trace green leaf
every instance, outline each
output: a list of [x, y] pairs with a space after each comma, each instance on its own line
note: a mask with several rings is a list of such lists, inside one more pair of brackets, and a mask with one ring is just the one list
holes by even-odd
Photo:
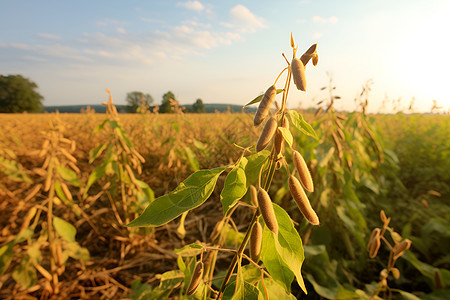
[[68, 200], [62, 189], [60, 181], [59, 180], [55, 182], [55, 190], [58, 197], [66, 203], [74, 204], [73, 203], [73, 201]]
[[282, 127], [278, 127], [278, 128], [282, 134], [284, 139], [288, 144], [291, 148], [293, 144], [293, 137], [289, 129]]
[[251, 185], [256, 183], [258, 179], [260, 171], [264, 163], [270, 154], [270, 150], [264, 150], [246, 157], [248, 161], [248, 162], [245, 168], [245, 172], [247, 181], [246, 182], [247, 188]]
[[16, 268], [13, 273], [12, 276], [16, 282], [18, 282], [22, 287], [26, 289], [32, 286], [36, 283], [37, 278], [36, 271], [28, 256], [24, 256], [20, 261], [20, 263]]
[[306, 274], [306, 278], [313, 286], [316, 293], [327, 299], [358, 299], [358, 295], [355, 291], [346, 289], [339, 281], [337, 275], [336, 265], [331, 262], [330, 261], [325, 245], [316, 245], [314, 246], [305, 246], [305, 251], [307, 259], [304, 268]]
[[13, 246], [12, 242], [9, 243], [1, 248], [0, 249], [0, 275], [4, 274], [3, 273], [8, 267], [11, 262], [13, 257], [14, 257]]
[[250, 300], [255, 299], [253, 300], [258, 300], [260, 293], [258, 289], [255, 285], [248, 282], [244, 280], [244, 277], [242, 273], [242, 268], [239, 264], [238, 267], [238, 274], [236, 284], [236, 291], [231, 299], [234, 300], [246, 299]]
[[97, 166], [94, 170], [89, 176], [85, 191], [85, 193], [86, 195], [89, 189], [97, 180], [101, 178], [105, 175], [106, 165], [105, 163], [100, 164], [102, 165]]
[[125, 226], [131, 227], [138, 226], [158, 226], [167, 223], [180, 215], [184, 212], [195, 208], [199, 206], [207, 200], [213, 191], [219, 176], [228, 166], [207, 170], [201, 170], [194, 173], [185, 180], [173, 191], [156, 199], [151, 203], [148, 206], [140, 216]]
[[53, 224], [58, 235], [68, 242], [75, 242], [76, 230], [76, 229], [73, 225], [58, 217], [54, 217], [53, 220]]
[[31, 238], [34, 233], [33, 229], [29, 227], [19, 232], [14, 239], [0, 249], [0, 275], [4, 274], [3, 273], [8, 267], [11, 262], [14, 255], [13, 249], [14, 245], [15, 245], [24, 241], [30, 238]]
[[103, 129], [104, 127], [104, 126], [108, 120], [109, 119], [106, 119], [103, 121], [98, 125], [94, 128], [94, 133], [96, 133]]
[[245, 168], [248, 162], [248, 160], [244, 157], [242, 157], [238, 164], [229, 172], [225, 180], [224, 187], [221, 193], [220, 198], [223, 208], [223, 214], [226, 215], [228, 209], [232, 207], [246, 194], [247, 190], [247, 181], [246, 179]]
[[13, 160], [9, 160], [2, 157], [0, 157], [0, 173], [2, 173], [10, 179], [17, 182], [22, 182], [31, 183], [33, 182], [29, 176], [26, 173], [24, 169], [20, 164]]
[[131, 298], [133, 300], [150, 300], [155, 298], [157, 296], [153, 293], [153, 289], [151, 285], [145, 283], [141, 283], [141, 281], [140, 280], [136, 280], [132, 282], [131, 289], [132, 289]]
[[76, 242], [70, 242], [65, 245], [65, 250], [69, 256], [75, 259], [81, 260], [85, 262], [89, 260], [90, 258], [89, 252], [87, 248], [82, 247]]
[[399, 290], [399, 292], [401, 295], [403, 299], [408, 300], [419, 300], [422, 299], [413, 294], [405, 291]]
[[184, 146], [185, 154], [185, 155], [189, 164], [189, 165], [193, 171], [198, 171], [199, 169], [199, 162], [195, 154], [191, 148], [187, 146], [185, 148]]
[[277, 250], [275, 244], [275, 240], [273, 232], [268, 229], [267, 226], [264, 226], [263, 237], [263, 241], [261, 251], [261, 258], [266, 268], [274, 280], [283, 287], [286, 293], [290, 293], [291, 284], [294, 278], [294, 274], [286, 264], [282, 258], [278, 255]]
[[302, 241], [297, 231], [294, 227], [292, 221], [286, 211], [275, 203], [273, 203], [274, 209], [279, 228], [279, 232], [275, 243], [276, 249], [279, 255], [294, 274], [300, 287], [307, 294], [306, 288], [301, 273], [301, 268], [305, 257]]
[[118, 125], [117, 121], [113, 120], [108, 120], [110, 127], [113, 129], [117, 128], [121, 128], [119, 124]]
[[303, 133], [312, 137], [318, 140], [318, 137], [312, 126], [307, 123], [303, 118], [302, 115], [293, 110], [289, 110], [288, 115], [287, 115], [290, 122], [293, 126], [295, 128]]
[[174, 271], [169, 271], [157, 276], [160, 278], [160, 285], [153, 290], [153, 293], [157, 293], [155, 295], [156, 297], [151, 299], [167, 299], [172, 292], [180, 283], [184, 281], [184, 275], [182, 271], [178, 270], [172, 270]]
[[105, 144], [101, 144], [97, 147], [94, 149], [90, 150], [89, 155], [90, 158], [89, 161], [90, 164], [97, 158], [101, 155], [106, 148], [107, 146], [106, 142]]
[[196, 256], [202, 252], [203, 247], [201, 244], [193, 243], [191, 244], [185, 245], [184, 247], [177, 249], [174, 250], [174, 252], [180, 256], [187, 257]]
[[[261, 94], [245, 105], [242, 107], [244, 108], [250, 105], [257, 103], [261, 101], [264, 95], [265, 94]], [[283, 92], [284, 89], [277, 89], [276, 92], [276, 94], [278, 94], [282, 92]]]
[[[258, 288], [262, 295], [265, 295], [266, 290], [267, 292], [267, 299], [278, 299], [295, 300], [297, 299], [294, 295], [290, 293], [286, 293], [285, 289], [279, 284], [271, 278], [265, 277], [263, 282], [260, 281], [258, 284]], [[265, 285], [265, 290], [264, 288]]]
[[72, 185], [79, 187], [82, 185], [78, 178], [76, 173], [72, 170], [61, 166], [57, 166], [57, 169], [60, 175], [64, 180], [68, 182]]

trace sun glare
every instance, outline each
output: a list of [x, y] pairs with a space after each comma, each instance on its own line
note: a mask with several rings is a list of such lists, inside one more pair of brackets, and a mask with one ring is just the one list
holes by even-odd
[[448, 76], [450, 68], [450, 59], [448, 53], [450, 53], [450, 43], [447, 36], [446, 31], [450, 26], [450, 5], [446, 5], [445, 9], [436, 14], [430, 16], [420, 23], [413, 24], [414, 28], [410, 31], [411, 35], [405, 36], [398, 48], [394, 59], [396, 77], [403, 88], [414, 97], [421, 99], [422, 103], [429, 101], [431, 107], [431, 99], [436, 99], [439, 104], [447, 110], [450, 106], [450, 94], [448, 88]]

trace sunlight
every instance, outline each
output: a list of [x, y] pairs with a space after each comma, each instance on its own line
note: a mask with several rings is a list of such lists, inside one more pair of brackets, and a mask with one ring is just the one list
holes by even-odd
[[407, 89], [417, 97], [426, 98], [422, 100], [430, 101], [431, 107], [431, 99], [435, 99], [442, 105], [448, 109], [450, 105], [448, 85], [448, 75], [450, 64], [450, 59], [448, 53], [450, 53], [450, 44], [446, 35], [445, 30], [450, 27], [450, 20], [447, 15], [450, 15], [450, 5], [448, 5], [438, 14], [430, 16], [422, 22], [415, 24], [415, 28], [411, 30], [412, 34], [404, 37], [395, 54], [396, 74], [400, 84]]

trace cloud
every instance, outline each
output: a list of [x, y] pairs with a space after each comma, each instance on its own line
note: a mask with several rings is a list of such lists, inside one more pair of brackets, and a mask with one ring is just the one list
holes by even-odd
[[255, 15], [246, 7], [240, 4], [239, 4], [230, 9], [230, 16], [232, 23], [223, 23], [224, 26], [231, 28], [236, 28], [242, 32], [255, 32], [257, 29], [265, 27], [264, 19]]
[[313, 39], [319, 39], [324, 35], [320, 32], [317, 32], [313, 33]]
[[38, 33], [38, 36], [45, 39], [56, 40], [62, 39], [61, 38], [61, 37], [57, 35], [48, 33]]
[[197, 1], [188, 1], [184, 2], [179, 2], [175, 5], [183, 7], [187, 9], [197, 11], [201, 11], [205, 9], [204, 5], [201, 2]]
[[113, 19], [104, 19], [96, 22], [96, 25], [101, 27], [114, 26], [122, 26], [126, 23], [121, 21]]
[[26, 50], [30, 48], [28, 45], [20, 43], [10, 43], [9, 46], [13, 48], [19, 49]]
[[118, 33], [125, 34], [126, 32], [126, 30], [124, 28], [120, 27], [119, 26], [116, 30]]
[[332, 16], [328, 18], [324, 18], [319, 16], [315, 16], [311, 19], [316, 23], [320, 23], [324, 24], [329, 23], [333, 24], [338, 23], [339, 20], [338, 19], [336, 16]]
[[47, 61], [47, 59], [40, 57], [30, 55], [26, 55], [21, 57], [23, 58], [23, 59], [32, 61], [41, 62]]
[[39, 37], [49, 40], [39, 44], [0, 43], [0, 48], [6, 48], [15, 53], [14, 49], [20, 49], [20, 56], [15, 56], [19, 59], [39, 62], [44, 60], [50, 63], [70, 65], [71, 64], [87, 65], [94, 62], [107, 66], [116, 65], [145, 64], [149, 65], [156, 64], [163, 60], [178, 60], [187, 55], [202, 55], [207, 50], [217, 47], [229, 45], [237, 41], [242, 41], [245, 35], [265, 26], [263, 18], [258, 17], [243, 5], [236, 5], [229, 10], [228, 22], [224, 29], [222, 20], [215, 18], [210, 18], [210, 7], [206, 7], [198, 1], [184, 1], [176, 4], [191, 10], [202, 11], [201, 15], [193, 18], [172, 23], [165, 20], [141, 18], [140, 22], [150, 22], [156, 25], [152, 32], [148, 30], [135, 32], [125, 30], [127, 23], [112, 19], [103, 19], [96, 22], [98, 27], [96, 31], [82, 33], [79, 37], [72, 40], [67, 40], [50, 33], [38, 33]]

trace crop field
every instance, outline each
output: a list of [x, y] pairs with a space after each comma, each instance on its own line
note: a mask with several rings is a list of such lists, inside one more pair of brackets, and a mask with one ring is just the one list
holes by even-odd
[[[111, 101], [106, 114], [87, 112], [79, 114], [0, 114], [0, 299], [210, 299], [223, 292], [223, 299], [231, 299], [232, 291], [247, 299], [444, 299], [450, 292], [450, 115], [367, 115], [361, 112], [341, 113], [331, 110], [314, 114], [292, 111], [286, 114], [289, 125], [275, 131], [285, 143], [271, 165], [263, 166], [271, 155], [268, 150], [256, 151], [255, 147], [264, 125], [253, 126], [253, 114], [242, 113], [190, 114], [117, 114]], [[259, 187], [261, 181], [274, 204], [277, 226], [273, 227], [260, 199], [252, 202], [252, 186]], [[276, 264], [276, 258], [264, 245], [271, 242], [284, 249], [281, 239], [273, 241], [275, 234], [302, 252], [277, 250], [281, 260]], [[260, 224], [264, 242], [260, 257], [251, 237], [250, 246], [243, 243]], [[307, 191], [308, 205], [296, 203], [296, 175]], [[308, 188], [298, 162], [298, 155], [304, 159], [314, 187]], [[268, 182], [259, 172], [250, 171], [256, 166], [272, 175]], [[189, 192], [188, 203], [176, 197], [185, 190]], [[231, 285], [222, 290], [222, 283], [228, 279]]]

